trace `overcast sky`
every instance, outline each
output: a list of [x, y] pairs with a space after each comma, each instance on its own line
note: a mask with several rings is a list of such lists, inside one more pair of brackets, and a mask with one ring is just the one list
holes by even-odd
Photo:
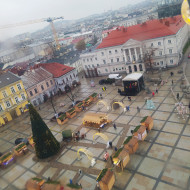
[[[23, 22], [30, 20], [34, 20], [43, 18], [52, 17], [64, 16], [66, 20], [76, 19], [80, 18], [94, 14], [99, 13], [112, 9], [114, 10], [127, 5], [131, 3], [135, 3], [143, 0], [132, 0], [134, 1], [128, 0], [0, 0], [0, 27], [9, 24], [13, 24]], [[40, 23], [20, 27], [5, 29], [0, 29], [0, 41], [2, 41], [8, 37], [16, 35], [20, 33], [29, 31], [34, 31], [47, 25], [47, 23]]]

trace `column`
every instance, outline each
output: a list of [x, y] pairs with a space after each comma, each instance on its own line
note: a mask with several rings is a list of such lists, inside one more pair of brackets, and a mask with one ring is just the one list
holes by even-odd
[[136, 48], [134, 48], [136, 60], [137, 63], [138, 58]]
[[141, 59], [143, 55], [142, 49], [140, 46], [140, 49]]
[[125, 59], [125, 64], [127, 62], [126, 51], [125, 49], [123, 50]]
[[131, 63], [133, 61], [130, 48], [129, 49], [129, 54]]

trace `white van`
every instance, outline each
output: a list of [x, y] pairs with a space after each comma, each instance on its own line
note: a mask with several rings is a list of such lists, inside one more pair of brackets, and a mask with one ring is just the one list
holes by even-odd
[[119, 74], [111, 74], [107, 77], [110, 79], [122, 79], [122, 76]]

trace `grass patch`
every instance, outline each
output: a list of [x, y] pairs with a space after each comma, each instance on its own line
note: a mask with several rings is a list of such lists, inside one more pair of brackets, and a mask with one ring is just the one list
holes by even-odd
[[146, 120], [148, 116], [146, 116], [139, 122], [142, 123], [146, 121], [144, 120]]
[[76, 184], [72, 184], [74, 183], [70, 184], [67, 184], [68, 187], [75, 189], [80, 189], [82, 187], [80, 185]]
[[53, 181], [50, 180], [45, 182], [47, 184], [56, 184], [54, 185], [59, 184], [61, 183], [58, 181]]
[[36, 181], [40, 182], [44, 179], [42, 179], [36, 177], [32, 178], [32, 179]]
[[128, 136], [130, 137], [127, 137], [123, 144], [127, 144], [132, 138], [132, 136]]
[[71, 113], [75, 111], [75, 108], [73, 108], [71, 109], [66, 112]]
[[83, 102], [80, 102], [77, 106], [77, 107], [81, 107], [83, 104]]
[[7, 158], [13, 154], [10, 152], [7, 153], [3, 156], [2, 156], [0, 160], [3, 161]]
[[104, 168], [106, 169], [103, 169], [96, 180], [97, 181], [101, 181], [101, 180], [108, 170], [108, 168]]
[[58, 119], [60, 119], [62, 121], [66, 119], [66, 114], [65, 113], [61, 115]]
[[24, 142], [22, 143], [14, 150], [18, 151], [19, 150], [26, 145]]
[[97, 95], [97, 93], [93, 93], [91, 96], [91, 97], [95, 98]]

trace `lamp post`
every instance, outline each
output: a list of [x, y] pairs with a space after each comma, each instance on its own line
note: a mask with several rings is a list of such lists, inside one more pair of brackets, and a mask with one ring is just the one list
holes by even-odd
[[53, 110], [54, 110], [55, 116], [57, 119], [58, 115], [55, 109], [53, 102], [53, 95], [51, 91], [50, 94], [50, 101], [52, 105]]

